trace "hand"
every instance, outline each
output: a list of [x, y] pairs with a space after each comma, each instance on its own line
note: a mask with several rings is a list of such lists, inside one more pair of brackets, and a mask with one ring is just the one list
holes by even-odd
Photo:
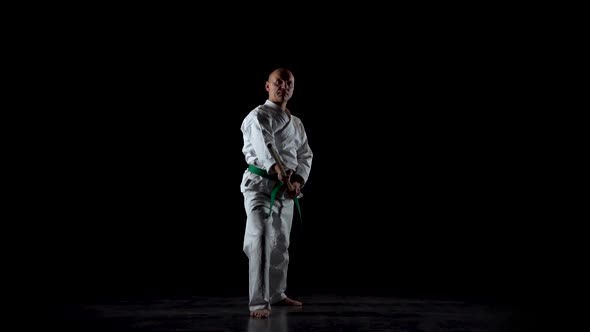
[[286, 174], [287, 172], [286, 176], [283, 176], [280, 171], [278, 164], [275, 164], [274, 167], [274, 171], [277, 173], [278, 177], [279, 180], [284, 183], [290, 182], [291, 174], [292, 176], [293, 172], [294, 171], [286, 169]]
[[293, 188], [292, 192], [288, 190], [288, 193], [291, 198], [294, 198], [299, 196], [301, 192], [301, 183], [296, 181], [291, 182], [292, 189]]

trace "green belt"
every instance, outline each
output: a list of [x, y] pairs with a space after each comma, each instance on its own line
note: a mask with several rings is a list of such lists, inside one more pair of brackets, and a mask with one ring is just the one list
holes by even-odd
[[[253, 165], [249, 165], [248, 170], [254, 174], [261, 176], [265, 178], [271, 179], [276, 181], [275, 185], [271, 192], [271, 196], [270, 207], [269, 216], [272, 212], [272, 208], [277, 194], [279, 190], [284, 184], [284, 183], [274, 178], [270, 177], [266, 171]], [[298, 210], [301, 219], [302, 215], [299, 201], [297, 197], [294, 197], [294, 202]]]

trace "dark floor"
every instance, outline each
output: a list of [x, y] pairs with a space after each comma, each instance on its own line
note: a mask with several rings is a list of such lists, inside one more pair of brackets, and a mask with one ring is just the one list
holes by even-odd
[[472, 303], [461, 301], [370, 297], [358, 296], [313, 295], [299, 298], [305, 303], [301, 309], [279, 307], [273, 308], [270, 319], [257, 319], [248, 317], [247, 299], [243, 297], [196, 297], [180, 298], [104, 301], [53, 308], [53, 320], [57, 322], [62, 330], [97, 331], [274, 331], [450, 331], [458, 332], [478, 331], [525, 331], [525, 326], [518, 326], [514, 310], [507, 305]]

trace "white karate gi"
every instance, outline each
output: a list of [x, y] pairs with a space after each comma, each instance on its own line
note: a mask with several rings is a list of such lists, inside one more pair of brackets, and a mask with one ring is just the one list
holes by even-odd
[[[276, 198], [269, 217], [270, 193], [278, 182], [253, 173], [246, 169], [241, 184], [247, 218], [243, 248], [249, 260], [249, 310], [270, 309], [270, 305], [285, 298], [289, 257], [288, 253], [289, 241], [295, 201], [282, 191]], [[243, 151], [247, 163], [270, 173], [270, 168], [276, 163], [266, 145], [271, 143], [280, 155], [286, 168], [294, 171], [292, 179], [300, 176], [306, 183], [310, 172], [313, 154], [308, 144], [306, 132], [300, 119], [283, 110], [268, 99], [265, 104], [261, 105], [250, 112], [243, 121], [241, 128], [244, 140]]]

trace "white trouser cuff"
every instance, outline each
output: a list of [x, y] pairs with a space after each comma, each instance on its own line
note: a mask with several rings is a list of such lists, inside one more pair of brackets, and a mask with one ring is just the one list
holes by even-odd
[[270, 303], [273, 304], [283, 300], [288, 297], [283, 293], [284, 294], [277, 294], [272, 297], [271, 298]]
[[270, 309], [270, 305], [268, 304], [261, 304], [263, 305], [259, 305], [249, 306], [249, 310], [251, 311], [263, 309]]

